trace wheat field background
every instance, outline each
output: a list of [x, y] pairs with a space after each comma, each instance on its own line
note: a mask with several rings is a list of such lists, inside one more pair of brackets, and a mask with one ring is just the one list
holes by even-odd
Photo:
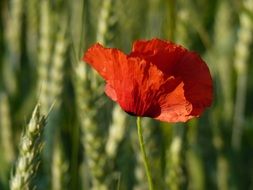
[[200, 54], [209, 66], [214, 81], [214, 103], [200, 118], [184, 123], [171, 124], [159, 122], [143, 117], [143, 127], [146, 147], [150, 161], [155, 190], [179, 190], [183, 189], [196, 190], [253, 190], [253, 58], [252, 54], [253, 20], [253, 0], [75, 0], [0, 0], [0, 190], [25, 190], [29, 189], [46, 190], [148, 190], [147, 182], [138, 143], [135, 122], [136, 118], [125, 113], [104, 94], [104, 81], [87, 65], [81, 61], [83, 54], [89, 46], [97, 42], [109, 47], [116, 47], [128, 53], [134, 40], [139, 39], [161, 38], [178, 43]]

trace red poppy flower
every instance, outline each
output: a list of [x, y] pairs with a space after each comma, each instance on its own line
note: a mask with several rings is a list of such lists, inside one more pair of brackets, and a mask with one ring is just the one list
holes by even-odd
[[153, 39], [148, 41], [136, 41], [133, 46], [131, 53], [127, 55], [115, 48], [106, 48], [97, 43], [88, 49], [83, 58], [83, 60], [90, 64], [106, 81], [105, 93], [113, 100], [119, 103], [122, 109], [128, 113], [133, 115], [151, 117], [158, 120], [172, 122], [186, 121], [191, 118], [198, 116], [203, 112], [205, 108], [211, 105], [212, 99], [212, 81], [208, 67], [202, 59], [195, 53], [191, 52], [179, 45], [169, 42], [157, 39]]

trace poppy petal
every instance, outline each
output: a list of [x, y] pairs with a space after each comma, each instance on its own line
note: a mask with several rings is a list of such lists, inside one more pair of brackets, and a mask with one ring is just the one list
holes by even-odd
[[126, 57], [126, 55], [119, 50], [115, 48], [105, 48], [101, 45], [98, 42], [88, 49], [83, 58], [83, 60], [91, 65], [105, 80], [109, 80], [113, 78], [113, 76], [116, 72], [115, 69], [119, 68], [119, 64], [122, 64], [127, 62]]
[[146, 54], [144, 53], [156, 52], [160, 50], [162, 50], [167, 47], [169, 43], [165, 41], [158, 39], [154, 39], [150, 40], [139, 40], [135, 41], [132, 48], [132, 52], [137, 52], [142, 53]]

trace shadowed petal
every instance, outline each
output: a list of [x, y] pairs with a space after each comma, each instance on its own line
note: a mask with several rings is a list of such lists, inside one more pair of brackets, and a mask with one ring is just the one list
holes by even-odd
[[195, 53], [191, 52], [188, 52], [188, 53], [184, 55], [179, 63], [178, 63], [174, 73], [176, 77], [181, 77], [184, 82], [184, 86], [185, 96], [187, 100], [188, 101], [193, 105], [193, 109], [192, 110], [191, 115], [196, 116], [200, 115], [206, 107], [210, 106], [212, 101], [212, 81], [210, 73], [208, 68], [204, 61]]
[[157, 39], [152, 39], [154, 40], [146, 41], [136, 41], [133, 46], [133, 51], [129, 56], [137, 57], [141, 57], [149, 62], [150, 62], [156, 65], [163, 73], [168, 75], [172, 75], [175, 66], [180, 60], [187, 52], [187, 50], [181, 46], [172, 43]]
[[145, 54], [147, 53], [154, 52], [154, 53], [162, 50], [166, 48], [170, 43], [159, 39], [154, 39], [150, 40], [139, 40], [135, 41], [132, 48], [132, 52], [137, 52]]

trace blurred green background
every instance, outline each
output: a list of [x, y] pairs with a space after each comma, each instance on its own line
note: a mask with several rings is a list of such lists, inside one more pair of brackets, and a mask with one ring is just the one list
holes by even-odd
[[[146, 147], [151, 164], [153, 179], [157, 190], [178, 189], [203, 190], [209, 189], [228, 190], [253, 190], [253, 58], [252, 54], [253, 8], [253, 0], [103, 0], [0, 0], [0, 6], [0, 189], [30, 189], [35, 187], [39, 190], [49, 189], [56, 190], [73, 189], [114, 190], [147, 190], [147, 183], [139, 149], [137, 138], [135, 119], [125, 113], [103, 94], [104, 83], [99, 76], [84, 63], [80, 61], [85, 50], [93, 43], [99, 42], [108, 47], [116, 47], [128, 53], [134, 40], [141, 39], [161, 38], [181, 44], [191, 50], [198, 52], [207, 63], [212, 74], [214, 85], [214, 103], [200, 118], [184, 123], [172, 124], [159, 122], [146, 118], [142, 119]], [[23, 137], [29, 137], [29, 123], [32, 111], [38, 102], [40, 103], [40, 114], [47, 116], [46, 126], [35, 129], [43, 136], [32, 139], [31, 146], [37, 147], [39, 141], [43, 146], [43, 150], [37, 149], [39, 156], [32, 160], [21, 161], [24, 155], [32, 156], [36, 148], [24, 152], [22, 146], [26, 143]], [[10, 184], [18, 184], [14, 179], [20, 179], [25, 186], [17, 188]], [[29, 167], [24, 164], [30, 163]]]

